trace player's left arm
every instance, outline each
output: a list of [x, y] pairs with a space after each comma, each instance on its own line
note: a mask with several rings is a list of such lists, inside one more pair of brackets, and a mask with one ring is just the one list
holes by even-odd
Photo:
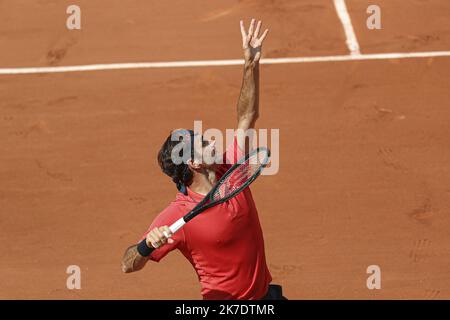
[[248, 136], [245, 134], [248, 129], [253, 129], [259, 116], [259, 62], [261, 55], [262, 44], [268, 32], [268, 28], [259, 37], [262, 21], [258, 21], [255, 28], [255, 21], [253, 18], [247, 33], [241, 20], [240, 25], [242, 37], [245, 62], [243, 80], [240, 94], [237, 106], [238, 128], [237, 140], [239, 147], [247, 153], [249, 149]]

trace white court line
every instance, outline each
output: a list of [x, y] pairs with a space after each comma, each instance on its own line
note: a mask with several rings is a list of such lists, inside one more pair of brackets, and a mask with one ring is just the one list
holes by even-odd
[[346, 43], [351, 55], [360, 55], [360, 47], [354, 31], [348, 11], [344, 0], [334, 0], [334, 4], [338, 15], [340, 19], [344, 29], [346, 37]]
[[[49, 73], [83, 72], [90, 71], [114, 70], [133, 69], [162, 68], [197, 67], [220, 66], [225, 66], [242, 65], [244, 61], [241, 59], [231, 59], [229, 60], [214, 60], [192, 61], [159, 62], [137, 63], [123, 63], [101, 64], [70, 66], [41, 67], [19, 68], [0, 68], [0, 75], [38, 74]], [[435, 51], [433, 52], [397, 53], [364, 54], [356, 55], [345, 55], [327, 56], [305, 57], [277, 58], [272, 58], [262, 59], [260, 63], [269, 65], [270, 64], [303, 63], [326, 62], [356, 61], [367, 60], [405, 59], [414, 58], [450, 57], [450, 51]]]

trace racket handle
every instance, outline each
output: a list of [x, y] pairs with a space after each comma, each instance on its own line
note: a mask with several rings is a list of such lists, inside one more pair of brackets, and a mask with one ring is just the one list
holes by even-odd
[[184, 218], [181, 218], [178, 220], [169, 227], [169, 228], [173, 234], [178, 231], [181, 227], [183, 227], [186, 222], [185, 222]]

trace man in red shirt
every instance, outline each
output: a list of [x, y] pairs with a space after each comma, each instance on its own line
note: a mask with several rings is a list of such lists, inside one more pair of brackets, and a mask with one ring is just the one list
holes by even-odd
[[[196, 271], [201, 284], [201, 293], [204, 299], [241, 299], [245, 300], [268, 299], [282, 299], [281, 286], [269, 285], [272, 279], [266, 264], [263, 237], [255, 204], [249, 188], [227, 201], [211, 208], [194, 218], [176, 233], [172, 234], [168, 227], [191, 210], [199, 203], [231, 165], [248, 152], [249, 145], [245, 132], [254, 127], [259, 114], [259, 61], [261, 54], [261, 47], [268, 30], [259, 35], [262, 21], [256, 23], [253, 18], [247, 33], [240, 21], [245, 61], [243, 82], [237, 108], [238, 114], [238, 131], [233, 142], [224, 154], [224, 164], [209, 164], [204, 161], [198, 161], [194, 145], [194, 132], [182, 129], [174, 130], [166, 140], [158, 154], [158, 161], [162, 171], [172, 178], [179, 190], [174, 201], [158, 215], [142, 238], [140, 245], [157, 248], [149, 256], [145, 256], [139, 245], [130, 246], [126, 251], [122, 263], [122, 270], [127, 273], [142, 269], [148, 260], [158, 262], [172, 250], [177, 249], [188, 259]], [[174, 134], [184, 136], [183, 143], [190, 143], [192, 153], [187, 155], [187, 160], [178, 164], [173, 161], [173, 150], [180, 142], [173, 138]], [[214, 141], [203, 141], [200, 149], [197, 154], [215, 154]]]

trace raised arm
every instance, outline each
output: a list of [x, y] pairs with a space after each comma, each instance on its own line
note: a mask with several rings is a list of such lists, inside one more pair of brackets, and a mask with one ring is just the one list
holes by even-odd
[[258, 21], [255, 29], [255, 20], [252, 18], [248, 32], [246, 32], [243, 21], [240, 21], [240, 25], [242, 37], [245, 62], [244, 67], [244, 72], [241, 90], [237, 106], [238, 126], [238, 134], [237, 136], [239, 147], [247, 152], [249, 148], [249, 144], [246, 137], [246, 131], [253, 128], [259, 116], [259, 62], [261, 55], [262, 44], [268, 32], [267, 28], [260, 37], [261, 21]]

